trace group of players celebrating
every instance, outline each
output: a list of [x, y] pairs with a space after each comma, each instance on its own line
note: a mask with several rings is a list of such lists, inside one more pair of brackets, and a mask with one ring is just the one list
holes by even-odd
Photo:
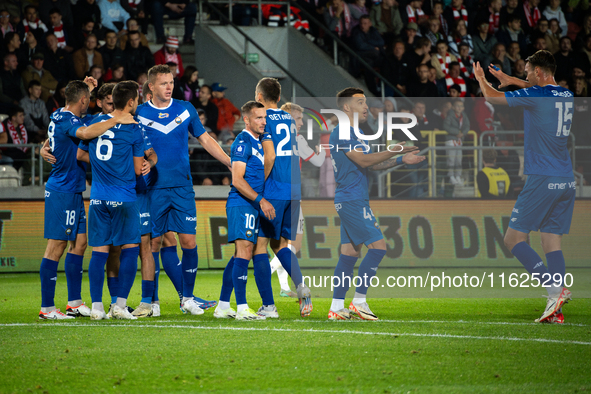
[[[178, 293], [181, 312], [199, 316], [215, 305], [214, 317], [253, 321], [279, 317], [271, 285], [272, 266], [293, 279], [302, 317], [309, 316], [313, 309], [310, 290], [304, 283], [296, 254], [303, 229], [301, 201], [300, 159], [321, 165], [325, 152], [315, 153], [298, 133], [302, 125], [303, 109], [291, 102], [278, 109], [282, 88], [275, 78], [263, 78], [256, 86], [254, 99], [241, 107], [245, 128], [232, 143], [230, 158], [206, 132], [192, 104], [171, 98], [174, 81], [167, 65], [150, 68], [143, 90], [145, 104], [138, 106], [138, 85], [131, 80], [102, 86], [96, 97], [103, 114], [83, 118], [96, 82], [92, 78], [71, 82], [66, 89], [66, 106], [53, 113], [42, 156], [54, 165], [45, 192], [45, 238], [49, 239], [40, 270], [42, 296], [41, 319], [67, 319], [87, 315], [93, 320], [113, 318], [126, 319], [161, 315], [158, 294], [159, 260]], [[573, 181], [566, 143], [572, 117], [573, 93], [556, 85], [553, 75], [556, 65], [550, 52], [540, 51], [527, 59], [528, 81], [519, 81], [493, 69], [489, 70], [505, 85], [518, 85], [524, 89], [503, 94], [489, 85], [479, 64], [474, 71], [486, 99], [494, 103], [525, 107], [525, 173], [530, 176], [516, 203], [504, 242], [530, 273], [565, 275], [565, 265], [560, 244], [562, 234], [568, 233], [574, 205], [574, 188], [552, 189], [547, 184]], [[350, 137], [342, 140], [338, 126], [331, 132], [330, 143], [336, 182], [335, 208], [341, 220], [341, 253], [333, 276], [340, 278], [351, 278], [363, 244], [369, 249], [359, 265], [358, 276], [369, 278], [357, 287], [348, 309], [344, 301], [352, 280], [342, 280], [335, 288], [328, 316], [330, 320], [379, 319], [366, 302], [367, 288], [386, 252], [386, 243], [369, 204], [369, 170], [381, 170], [403, 164], [416, 164], [426, 158], [418, 155], [418, 148], [401, 145], [399, 150], [374, 153], [354, 125], [367, 120], [368, 109], [363, 89], [347, 88], [337, 94], [337, 106], [350, 118]], [[198, 262], [196, 239], [196, 209], [188, 156], [188, 133], [192, 134], [211, 155], [232, 170], [232, 186], [226, 204], [229, 243], [235, 243], [235, 252], [225, 268], [219, 303], [193, 296]], [[91, 163], [93, 179], [89, 212], [88, 242], [93, 249], [88, 271], [92, 309], [83, 304], [81, 293], [83, 255], [86, 248], [86, 216], [81, 194], [85, 189], [85, 162]], [[564, 322], [560, 307], [572, 297], [559, 278], [548, 285], [548, 305], [539, 321]], [[58, 262], [69, 243], [65, 264], [69, 301], [65, 314], [56, 308], [54, 300]], [[255, 279], [263, 304], [257, 311], [249, 308], [246, 297], [249, 260], [253, 261]], [[136, 276], [138, 256], [141, 260], [142, 294], [141, 304], [134, 311], [126, 303]], [[526, 242], [528, 232], [542, 230], [542, 243], [549, 268]], [[111, 302], [108, 314], [101, 302], [106, 268]], [[269, 263], [268, 246], [274, 251], [276, 263]], [[182, 258], [179, 262], [175, 232], [182, 249]], [[235, 293], [237, 309], [230, 307], [231, 292]], [[284, 279], [281, 294], [291, 292]]]

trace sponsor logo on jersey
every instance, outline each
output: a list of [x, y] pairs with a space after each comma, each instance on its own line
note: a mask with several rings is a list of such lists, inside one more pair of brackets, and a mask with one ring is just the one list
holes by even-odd
[[175, 119], [175, 123], [179, 125], [182, 123], [182, 119], [180, 117], [176, 117]]
[[147, 226], [149, 223], [149, 221], [146, 221], [142, 223], [142, 226]]
[[250, 238], [251, 236], [252, 238], [253, 232], [251, 230], [247, 230], [246, 232], [246, 236]]
[[551, 91], [554, 96], [561, 97], [571, 97], [574, 95], [569, 91], [567, 91], [559, 92], [555, 90], [553, 90]]
[[164, 119], [169, 117], [169, 114], [167, 113], [159, 113], [158, 116], [159, 119]]
[[240, 156], [240, 157], [244, 156], [245, 150], [245, 145], [238, 145], [236, 149], [235, 154], [236, 156]]
[[50, 196], [51, 193], [49, 191], [45, 190], [45, 198], [51, 197]]
[[140, 216], [140, 218], [150, 217], [150, 214], [148, 213], [141, 213]]
[[101, 200], [93, 199], [90, 200], [90, 205], [101, 205]]
[[549, 183], [548, 185], [548, 189], [553, 190], [563, 190], [567, 188], [567, 185], [569, 189], [576, 189], [576, 181], [572, 181], [574, 182], [562, 183]]
[[112, 201], [107, 201], [104, 203], [108, 206], [116, 207], [124, 205], [123, 204], [122, 202]]
[[188, 217], [187, 215], [186, 220], [189, 221], [196, 221], [196, 217]]
[[512, 212], [517, 213], [519, 213], [519, 210], [515, 208], [514, 209], [513, 207]]

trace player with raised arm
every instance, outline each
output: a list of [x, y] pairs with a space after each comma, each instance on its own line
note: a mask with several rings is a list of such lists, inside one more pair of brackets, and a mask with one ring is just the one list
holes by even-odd
[[167, 254], [168, 258], [162, 252], [162, 264], [178, 293], [181, 300], [181, 311], [195, 315], [203, 314], [203, 310], [195, 299], [193, 293], [198, 263], [196, 239], [196, 213], [195, 196], [190, 171], [188, 151], [188, 133], [194, 135], [205, 149], [215, 158], [229, 167], [230, 159], [217, 142], [206, 133], [194, 107], [188, 102], [172, 99], [174, 81], [168, 65], [158, 65], [151, 68], [148, 73], [149, 88], [153, 95], [152, 100], [138, 107], [137, 114], [139, 120], [144, 126], [158, 156], [159, 162], [152, 175], [152, 183], [149, 187], [151, 210], [153, 246], [152, 251], [156, 254], [160, 249], [163, 235], [170, 231], [177, 232], [183, 252], [183, 256], [179, 266], [176, 246]]
[[[329, 142], [337, 187], [335, 193], [335, 208], [341, 220], [341, 254], [334, 272], [334, 278], [340, 279], [335, 285], [332, 301], [328, 316], [332, 320], [350, 320], [352, 314], [364, 320], [378, 320], [377, 316], [370, 310], [366, 300], [367, 290], [372, 277], [376, 275], [378, 267], [386, 252], [386, 243], [369, 204], [369, 181], [368, 170], [381, 170], [402, 164], [416, 164], [424, 160], [424, 156], [416, 156], [419, 147], [405, 147], [403, 142], [394, 149], [374, 153], [364, 139], [355, 137], [354, 115], [358, 116], [359, 122], [367, 122], [368, 108], [363, 89], [351, 87], [337, 93], [337, 107], [348, 116], [350, 126], [349, 137], [341, 139], [339, 130], [344, 126], [340, 124], [331, 131]], [[348, 310], [344, 305], [344, 300], [353, 278], [353, 272], [363, 244], [369, 249], [358, 269], [358, 276], [364, 279], [357, 289]], [[405, 155], [394, 158], [398, 154]]]
[[[305, 138], [299, 132], [303, 124], [303, 108], [295, 103], [287, 102], [280, 109], [289, 113], [296, 128], [297, 153], [299, 157], [300, 169], [302, 161], [309, 162], [319, 168], [324, 163], [326, 151], [322, 149], [317, 153], [311, 148]], [[276, 254], [270, 263], [271, 267], [271, 274], [276, 271], [279, 279], [281, 289], [280, 294], [281, 297], [292, 297], [297, 298], [297, 293], [294, 293], [290, 288], [288, 280], [288, 274], [281, 264]], [[304, 218], [302, 210], [300, 205], [299, 213], [299, 217], [296, 230], [296, 237], [295, 241], [290, 241], [288, 246], [294, 254], [297, 254], [301, 248], [303, 236], [304, 224]]]
[[[504, 240], [506, 246], [532, 276], [540, 281], [549, 294], [546, 309], [536, 322], [564, 323], [564, 317], [560, 308], [571, 299], [571, 292], [564, 286], [565, 262], [561, 247], [562, 235], [569, 233], [573, 213], [576, 191], [572, 165], [567, 146], [573, 116], [574, 96], [568, 89], [558, 86], [554, 78], [556, 63], [552, 53], [541, 50], [526, 59], [527, 80], [523, 81], [509, 76], [490, 67], [490, 71], [501, 83], [500, 87], [514, 85], [523, 89], [503, 93], [493, 88], [486, 80], [482, 67], [476, 62], [474, 71], [484, 96], [490, 103], [524, 108], [524, 174], [528, 175], [525, 187], [519, 195], [512, 212], [510, 222]], [[546, 256], [547, 268], [541, 258], [528, 244], [528, 234], [532, 231], [541, 231], [541, 245]]]
[[[54, 164], [49, 178], [46, 184], [45, 197], [45, 221], [44, 236], [48, 241], [45, 253], [40, 267], [40, 273], [42, 296], [42, 305], [39, 314], [40, 319], [65, 319], [75, 316], [90, 316], [91, 311], [81, 300], [82, 264], [87, 242], [86, 231], [86, 217], [82, 194], [86, 187], [85, 174], [85, 165], [76, 160], [76, 151], [80, 139], [90, 139], [102, 134], [117, 123], [135, 123], [132, 116], [124, 114], [102, 124], [85, 126], [80, 116], [87, 111], [90, 100], [90, 91], [96, 87], [96, 79], [89, 77], [82, 81], [73, 81], [66, 86], [66, 106], [55, 111], [51, 116], [51, 121], [48, 128], [49, 146], [53, 155], [57, 160]], [[67, 246], [70, 241], [65, 263], [65, 269], [68, 287], [68, 306], [65, 314], [55, 307], [54, 300], [58, 263]]]
[[[253, 256], [253, 252], [257, 239], [259, 224], [259, 218], [261, 214], [271, 220], [276, 216], [273, 206], [262, 196], [265, 185], [265, 172], [263, 150], [260, 140], [265, 131], [266, 119], [267, 114], [263, 105], [255, 101], [249, 101], [241, 108], [245, 129], [236, 138], [231, 147], [232, 173], [232, 187], [227, 200], [226, 208], [228, 223], [228, 243], [235, 242], [235, 253], [228, 265], [232, 266], [231, 278], [233, 284], [223, 283], [219, 304], [214, 313], [215, 318], [230, 318], [234, 317], [238, 320], [265, 320], [265, 316], [256, 313], [248, 307], [246, 300], [246, 287], [249, 262]], [[230, 307], [230, 298], [233, 286], [235, 290], [237, 312]]]
[[[90, 141], [88, 147], [93, 176], [89, 214], [89, 243], [93, 250], [88, 270], [92, 303], [91, 320], [108, 319], [102, 301], [104, 278], [104, 270], [111, 246], [121, 247], [119, 274], [119, 284], [117, 301], [112, 310], [112, 316], [119, 319], [138, 319], [128, 311], [126, 302], [136, 276], [141, 234], [139, 209], [136, 203], [136, 177], [141, 176], [144, 162], [144, 139], [141, 125], [136, 124], [128, 125], [117, 124], [98, 137]], [[138, 84], [133, 81], [125, 81], [117, 84], [113, 91], [114, 113], [98, 116], [93, 122], [103, 123], [123, 113], [134, 114], [138, 104]]]

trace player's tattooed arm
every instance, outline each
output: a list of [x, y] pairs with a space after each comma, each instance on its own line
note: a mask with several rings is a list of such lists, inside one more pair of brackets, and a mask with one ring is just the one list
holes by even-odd
[[103, 122], [98, 122], [93, 124], [89, 126], [85, 126], [79, 127], [76, 131], [76, 137], [85, 140], [90, 140], [95, 138], [101, 135], [118, 124], [137, 124], [132, 114], [125, 112], [121, 112], [115, 111], [112, 118]]
[[260, 207], [266, 217], [270, 220], [275, 219], [275, 211], [272, 205], [264, 198], [255, 191], [252, 188], [244, 178], [247, 163], [239, 161], [234, 161], [232, 164], [232, 184], [240, 193], [244, 197], [252, 201], [259, 202]]
[[150, 148], [144, 152], [146, 160], [150, 165], [150, 168], [153, 168], [156, 164], [158, 160], [157, 154], [156, 153], [153, 148]]
[[274, 165], [276, 154], [273, 141], [271, 140], [263, 140], [262, 143], [264, 154], [264, 164], [265, 180], [267, 179]]
[[40, 154], [43, 159], [51, 164], [55, 164], [56, 162], [56, 158], [50, 153], [51, 151], [49, 144], [49, 139], [47, 139], [40, 150]]
[[[401, 164], [398, 160], [398, 158], [391, 158], [379, 163], [368, 167], [369, 170], [375, 171], [388, 169]], [[406, 154], [402, 157], [402, 164], [417, 164], [426, 159], [426, 156], [417, 156], [418, 151], [414, 151]]]

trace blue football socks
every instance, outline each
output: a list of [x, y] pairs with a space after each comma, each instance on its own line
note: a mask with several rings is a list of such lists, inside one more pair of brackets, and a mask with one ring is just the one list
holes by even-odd
[[105, 273], [105, 267], [108, 257], [108, 253], [100, 252], [93, 251], [91, 257], [89, 264], [88, 272], [90, 289], [91, 299], [93, 303], [102, 303], [102, 297]]
[[263, 254], [253, 255], [253, 261], [254, 273], [255, 279], [259, 293], [262, 299], [263, 305], [267, 306], [270, 305], [274, 305], [273, 293], [271, 279], [271, 269], [269, 259], [267, 253], [261, 253]]
[[40, 270], [41, 289], [42, 297], [42, 301], [41, 308], [47, 308], [55, 306], [54, 299], [55, 295], [55, 291], [57, 279], [57, 270], [59, 262], [49, 259], [43, 258], [41, 263]]
[[246, 297], [246, 288], [248, 271], [248, 267], [249, 261], [245, 259], [239, 258], [234, 258], [234, 263], [232, 271], [232, 279], [235, 293], [236, 301], [238, 305], [242, 305], [247, 304]]
[[183, 283], [182, 266], [177, 254], [177, 246], [162, 247], [161, 250], [162, 266], [168, 276], [173, 284], [177, 292], [180, 300], [182, 299], [183, 293]]
[[193, 298], [193, 293], [198, 265], [198, 258], [197, 247], [190, 249], [182, 249], [183, 253], [182, 258], [182, 268], [183, 298]]
[[285, 247], [278, 251], [277, 256], [283, 267], [291, 278], [296, 288], [302, 283], [302, 275], [301, 271], [297, 257], [289, 247]]
[[81, 290], [83, 274], [83, 260], [84, 256], [78, 255], [71, 253], [67, 253], [65, 259], [65, 264], [64, 266], [66, 275], [68, 292], [68, 300], [70, 301], [81, 300]]
[[234, 264], [234, 256], [229, 261], [224, 270], [223, 274], [222, 289], [221, 287], [220, 300], [222, 302], [230, 302], [231, 295], [233, 291], [234, 286], [233, 285], [233, 276], [232, 276]]
[[366, 255], [360, 264], [358, 270], [358, 276], [363, 280], [360, 286], [356, 288], [356, 293], [366, 295], [372, 278], [376, 275], [377, 271], [379, 265], [386, 253], [386, 250], [378, 249], [369, 249]]

